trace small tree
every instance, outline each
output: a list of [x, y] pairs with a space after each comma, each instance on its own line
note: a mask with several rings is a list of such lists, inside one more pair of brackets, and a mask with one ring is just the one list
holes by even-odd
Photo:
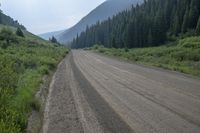
[[21, 36], [19, 37], [24, 37], [24, 34], [20, 28], [18, 26], [16, 33], [16, 35]]

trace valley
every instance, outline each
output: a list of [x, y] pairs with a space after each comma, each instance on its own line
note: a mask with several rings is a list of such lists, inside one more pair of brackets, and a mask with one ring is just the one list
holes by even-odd
[[10, 0], [0, 1], [0, 124], [0, 133], [199, 133], [200, 129], [200, 0], [97, 0], [73, 1], [59, 0], [55, 1], [47, 0], [43, 1], [37, 0], [20, 0], [16, 1]]

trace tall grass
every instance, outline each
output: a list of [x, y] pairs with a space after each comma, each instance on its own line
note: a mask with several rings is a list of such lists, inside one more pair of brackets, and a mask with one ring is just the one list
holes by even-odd
[[3, 41], [0, 41], [0, 133], [19, 133], [24, 132], [27, 125], [27, 121], [30, 113], [32, 109], [39, 110], [40, 108], [38, 102], [35, 98], [35, 94], [38, 90], [39, 87], [42, 82], [42, 77], [46, 74], [48, 74], [50, 70], [54, 69], [60, 60], [65, 56], [68, 51], [66, 48], [52, 44], [37, 38], [33, 36], [27, 36], [26, 34], [26, 38], [17, 38], [17, 43], [11, 42], [9, 46], [5, 48], [1, 48]]
[[178, 41], [172, 44], [170, 44], [158, 47], [141, 48], [129, 49], [122, 49], [106, 48], [102, 46], [96, 45], [90, 49], [94, 51], [106, 54], [107, 55], [115, 56], [127, 60], [144, 64], [149, 65], [160, 67], [185, 73], [197, 76], [200, 76], [200, 37], [190, 37]]

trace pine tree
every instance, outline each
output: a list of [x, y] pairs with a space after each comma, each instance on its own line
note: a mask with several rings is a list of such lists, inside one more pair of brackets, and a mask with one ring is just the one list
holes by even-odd
[[151, 28], [148, 33], [148, 44], [151, 46], [153, 43], [153, 38]]
[[198, 20], [199, 12], [197, 6], [198, 5], [195, 5], [196, 0], [192, 0], [191, 2], [189, 16], [189, 28], [193, 29], [193, 27], [194, 29]]
[[181, 28], [179, 19], [178, 15], [176, 15], [174, 21], [173, 30], [173, 32], [177, 37], [178, 33], [180, 33]]
[[129, 10], [124, 11], [107, 20], [100, 22], [98, 22], [90, 27], [86, 28], [87, 30], [79, 35], [73, 42], [73, 45], [78, 48], [82, 48], [86, 46], [92, 46], [98, 43], [103, 45], [106, 47], [114, 47], [121, 48], [126, 47], [130, 48], [151, 46], [155, 46], [163, 44], [168, 39], [166, 35], [171, 36], [177, 36], [181, 33], [185, 33], [188, 30], [195, 31], [199, 31], [197, 27], [197, 23], [200, 13], [200, 0], [145, 0], [143, 4], [137, 5], [135, 8], [134, 6]]
[[[166, 25], [165, 20], [161, 12], [161, 9], [159, 14], [159, 11], [158, 13], [155, 17], [155, 22], [154, 22], [156, 25], [156, 29], [157, 27], [156, 32], [156, 41], [157, 39], [156, 43], [157, 45], [164, 42], [166, 38]], [[179, 32], [180, 29], [179, 28], [181, 27], [176, 27], [177, 29], [175, 30], [179, 30], [177, 32]], [[178, 26], [177, 24], [176, 26]]]
[[53, 36], [52, 37], [52, 38], [48, 39], [53, 43], [58, 43], [57, 39]]
[[112, 38], [112, 46], [113, 48], [117, 48], [116, 43], [116, 42], [115, 38]]
[[196, 31], [197, 35], [200, 35], [200, 15], [198, 21], [196, 28]]
[[189, 13], [189, 9], [187, 8], [185, 12], [183, 22], [182, 29], [182, 33], [185, 33], [187, 31], [188, 25]]

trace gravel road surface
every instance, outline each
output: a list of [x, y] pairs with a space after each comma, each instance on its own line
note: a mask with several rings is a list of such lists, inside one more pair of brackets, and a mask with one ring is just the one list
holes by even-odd
[[79, 50], [73, 50], [59, 65], [51, 83], [49, 90], [49, 94], [46, 105], [44, 116], [43, 133], [200, 133], [200, 79], [198, 78], [170, 71], [157, 68], [128, 63], [87, 51]]

